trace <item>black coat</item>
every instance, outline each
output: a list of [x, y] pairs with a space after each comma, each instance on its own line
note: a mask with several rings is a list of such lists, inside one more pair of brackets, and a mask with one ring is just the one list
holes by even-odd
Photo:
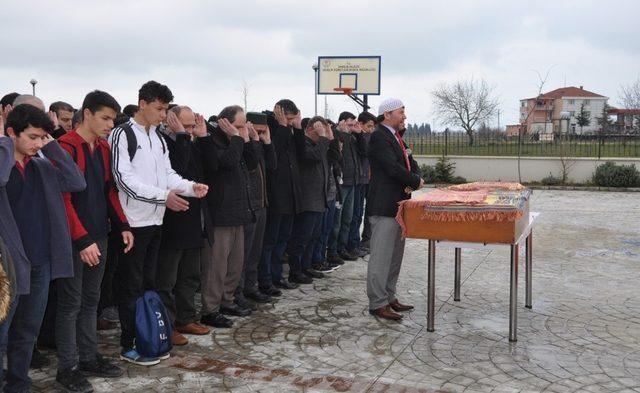
[[267, 185], [267, 180], [266, 176], [267, 171], [274, 171], [277, 166], [277, 160], [273, 144], [266, 145], [258, 141], [253, 141], [249, 143], [254, 151], [258, 164], [256, 168], [249, 171], [250, 197], [250, 207], [254, 212], [268, 206]]
[[306, 136], [306, 148], [303, 156], [300, 157], [299, 167], [300, 179], [302, 185], [301, 201], [302, 211], [319, 212], [325, 212], [327, 208], [327, 195], [329, 183], [328, 179], [330, 171], [327, 154], [330, 141], [324, 137], [319, 138], [317, 143]]
[[206, 182], [209, 188], [207, 199], [214, 226], [236, 226], [248, 224], [255, 219], [249, 203], [249, 176], [248, 171], [257, 168], [257, 161], [249, 143], [245, 143], [241, 137], [235, 135], [229, 139], [220, 128], [216, 127], [211, 130], [211, 137], [216, 149], [217, 168], [205, 166], [204, 170]]
[[368, 155], [371, 168], [371, 177], [367, 199], [368, 208], [371, 216], [381, 216], [396, 217], [399, 202], [411, 197], [403, 191], [407, 187], [417, 190], [420, 183], [419, 166], [410, 154], [409, 158], [411, 170], [407, 169], [402, 150], [396, 138], [384, 125], [380, 124], [372, 134], [370, 139]]
[[[189, 210], [182, 212], [176, 212], [166, 208], [163, 220], [161, 249], [184, 249], [199, 248], [203, 246], [205, 237], [213, 245], [213, 227], [211, 219], [208, 213], [208, 207], [206, 201], [193, 197], [181, 197], [189, 201]], [[196, 143], [191, 141], [189, 134], [182, 133], [172, 136], [163, 134], [169, 153], [172, 168], [183, 178], [197, 182], [204, 182], [204, 177], [200, 155], [200, 151]], [[205, 217], [203, 229], [202, 217]], [[206, 140], [200, 143], [207, 143]]]
[[343, 143], [342, 153], [343, 159], [342, 163], [343, 181], [343, 186], [353, 186], [357, 184], [361, 184], [362, 170], [362, 158], [366, 157], [366, 141], [361, 133], [355, 133], [351, 134], [346, 132], [338, 131], [338, 136]]
[[277, 123], [273, 117], [269, 117], [269, 125], [271, 133], [271, 139], [274, 146], [277, 159], [277, 165], [275, 170], [268, 171], [267, 178], [269, 209], [272, 214], [298, 214], [302, 212], [301, 199], [301, 187], [298, 164], [299, 152], [303, 152], [305, 148], [305, 136], [302, 130], [282, 126]]

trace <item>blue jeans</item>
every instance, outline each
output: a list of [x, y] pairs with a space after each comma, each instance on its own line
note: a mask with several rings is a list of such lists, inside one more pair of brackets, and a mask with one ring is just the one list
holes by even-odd
[[314, 245], [320, 235], [320, 229], [323, 213], [319, 212], [311, 212], [307, 211], [299, 214], [295, 217], [292, 234], [288, 244], [287, 251], [289, 258], [290, 275], [300, 274], [305, 270], [311, 268], [311, 258]]
[[[0, 328], [0, 359], [6, 354], [7, 358], [7, 367], [5, 392], [22, 392], [29, 391], [31, 381], [28, 374], [34, 347], [43, 318], [47, 302], [51, 275], [49, 263], [31, 267], [30, 282], [30, 293], [26, 295], [19, 295], [13, 303], [9, 316]], [[3, 372], [0, 366], [0, 382]], [[1, 366], [4, 361], [0, 360]]]
[[342, 192], [341, 208], [337, 214], [336, 217], [333, 228], [333, 234], [329, 237], [328, 253], [331, 255], [335, 255], [347, 250], [347, 246], [352, 217], [353, 216], [354, 194], [355, 186], [342, 186], [341, 190]]
[[282, 279], [282, 258], [291, 234], [294, 219], [294, 215], [268, 213], [263, 244], [262, 260], [259, 266], [259, 286], [264, 287], [271, 286], [273, 281], [278, 281]]
[[328, 209], [322, 216], [322, 221], [320, 225], [320, 234], [315, 242], [312, 253], [312, 263], [318, 263], [326, 260], [327, 246], [329, 238], [333, 228], [334, 220], [337, 211], [336, 206], [336, 200], [332, 200], [328, 202]]
[[360, 245], [360, 225], [361, 227], [364, 211], [364, 203], [366, 188], [366, 184], [359, 184], [355, 186], [354, 195], [353, 214], [349, 232], [349, 236], [347, 246], [347, 250], [356, 250]]

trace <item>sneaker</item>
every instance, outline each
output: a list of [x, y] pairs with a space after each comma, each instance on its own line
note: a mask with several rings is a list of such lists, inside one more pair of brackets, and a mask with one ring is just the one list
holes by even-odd
[[162, 360], [166, 360], [170, 358], [170, 352], [168, 352], [158, 357], [158, 359], [162, 361]]
[[356, 255], [360, 258], [362, 258], [369, 254], [369, 251], [366, 250], [361, 248], [359, 248], [354, 251], [355, 255]]
[[337, 266], [342, 265], [344, 265], [345, 261], [339, 256], [336, 254], [334, 255], [328, 255], [327, 258], [327, 262], [331, 265]]
[[128, 350], [123, 350], [120, 355], [120, 360], [122, 360], [134, 364], [142, 366], [150, 366], [158, 364], [161, 360], [158, 358], [145, 357], [141, 355], [134, 349], [130, 349]]
[[323, 273], [316, 271], [312, 269], [307, 269], [303, 271], [304, 274], [313, 279], [320, 279], [325, 277], [325, 275]]
[[217, 311], [213, 313], [201, 316], [201, 323], [210, 326], [220, 328], [231, 328], [233, 325], [233, 321], [225, 317]]
[[114, 364], [109, 360], [98, 354], [94, 361], [86, 362], [79, 362], [79, 370], [86, 376], [108, 378], [114, 378], [122, 376], [124, 372], [124, 370]]
[[340, 253], [339, 254], [340, 258], [341, 258], [346, 261], [354, 261], [358, 259], [358, 256], [352, 251], [348, 251], [346, 250]]
[[119, 316], [118, 309], [114, 306], [110, 306], [112, 307], [107, 307], [103, 310], [101, 314], [101, 318], [112, 322], [118, 322], [119, 320]]
[[300, 284], [309, 284], [313, 283], [313, 279], [303, 273], [293, 274], [290, 273], [288, 278], [289, 282]]
[[86, 378], [79, 370], [78, 365], [71, 368], [64, 370], [59, 370], [56, 375], [56, 380], [59, 384], [63, 386], [65, 390], [69, 392], [73, 392], [88, 393], [93, 392], [93, 387]]
[[328, 273], [333, 271], [339, 268], [340, 265], [336, 266], [331, 265], [324, 261], [320, 262], [312, 265], [312, 269], [318, 272], [323, 273]]

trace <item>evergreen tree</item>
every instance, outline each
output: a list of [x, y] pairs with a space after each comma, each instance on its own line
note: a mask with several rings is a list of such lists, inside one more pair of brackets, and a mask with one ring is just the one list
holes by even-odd
[[584, 104], [582, 104], [578, 116], [576, 116], [576, 119], [577, 123], [580, 127], [580, 132], [582, 135], [583, 131], [583, 127], [585, 126], [589, 126], [591, 122], [590, 117], [590, 113], [584, 110]]
[[608, 110], [610, 109], [609, 105], [605, 104], [602, 112], [601, 117], [596, 118], [599, 125], [600, 125], [601, 129], [601, 133], [606, 133], [610, 128], [610, 127], [613, 123], [613, 121], [609, 118], [608, 114]]

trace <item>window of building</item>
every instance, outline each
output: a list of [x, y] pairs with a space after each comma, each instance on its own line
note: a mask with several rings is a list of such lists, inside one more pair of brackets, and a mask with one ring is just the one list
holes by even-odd
[[568, 101], [569, 105], [574, 105], [575, 103], [575, 99], [571, 99]]
[[584, 107], [585, 106], [589, 106], [590, 104], [590, 100], [583, 100]]
[[575, 117], [575, 111], [570, 111], [569, 114], [570, 112], [570, 117]]

